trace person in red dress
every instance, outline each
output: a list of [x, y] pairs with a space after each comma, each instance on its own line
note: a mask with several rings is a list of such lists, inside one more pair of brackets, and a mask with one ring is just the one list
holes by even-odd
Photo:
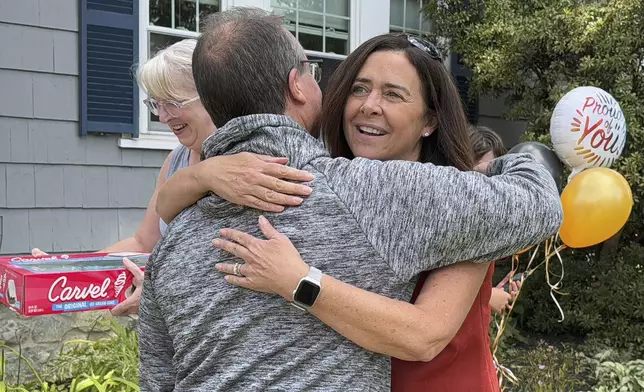
[[[408, 361], [392, 358], [392, 391], [397, 392], [444, 391], [465, 392], [469, 391], [484, 392], [499, 392], [499, 386], [494, 363], [490, 350], [490, 340], [488, 332], [491, 320], [491, 310], [501, 314], [507, 308], [517, 289], [516, 282], [512, 287], [511, 294], [500, 288], [492, 287], [492, 278], [494, 271], [494, 263], [491, 263], [479, 292], [462, 325], [454, 337], [440, 353], [431, 362]], [[505, 154], [506, 150], [500, 137], [488, 127], [470, 127], [471, 135], [476, 162], [475, 170], [485, 172], [489, 163], [494, 159]], [[415, 303], [422, 289], [432, 272], [425, 272], [418, 282], [411, 301]]]

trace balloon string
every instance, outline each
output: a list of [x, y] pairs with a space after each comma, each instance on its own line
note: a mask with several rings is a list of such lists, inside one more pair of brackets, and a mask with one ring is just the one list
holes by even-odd
[[550, 270], [550, 259], [552, 255], [546, 258], [546, 280], [550, 288], [550, 295], [558, 309], [562, 318], [557, 322], [563, 322], [565, 318], [564, 312], [554, 294], [554, 293], [563, 294], [558, 291], [561, 288], [564, 276], [564, 264], [562, 258], [559, 251], [564, 249], [566, 245], [562, 245], [554, 250], [554, 254], [556, 255], [558, 260], [561, 267], [561, 274], [558, 281], [554, 284], [551, 283], [550, 278], [551, 273]]
[[[533, 268], [535, 269], [530, 270], [526, 268], [526, 271], [522, 275], [520, 280], [521, 286], [512, 301], [510, 309], [502, 315], [500, 323], [495, 322], [497, 327], [497, 335], [494, 340], [493, 345], [493, 354], [496, 354], [501, 337], [505, 329], [507, 322], [515, 304], [521, 292], [522, 286], [523, 288], [523, 283], [528, 276], [532, 274], [537, 267]], [[510, 273], [510, 280], [512, 280], [516, 271], [518, 270], [519, 264], [519, 255], [512, 255], [512, 269]], [[530, 261], [528, 264], [528, 268], [536, 258], [536, 256], [539, 252], [539, 245], [537, 245], [532, 253]]]
[[[493, 361], [497, 370], [499, 384], [502, 389], [504, 378], [515, 385], [519, 383], [519, 380], [510, 369], [500, 364], [496, 355], [499, 347], [500, 341], [509, 320], [515, 304], [520, 294], [525, 280], [533, 271], [528, 270], [523, 273], [520, 280], [521, 284], [511, 304], [510, 309], [501, 316], [500, 323], [495, 316], [494, 322], [497, 328], [497, 333], [492, 344], [492, 351]], [[519, 267], [519, 255], [513, 255], [511, 269], [509, 276], [511, 282], [513, 279], [515, 274]], [[535, 260], [539, 250], [540, 245], [537, 245], [532, 252], [530, 261], [528, 266]]]
[[[564, 265], [560, 252], [568, 247], [564, 244], [559, 246], [555, 246], [558, 239], [558, 234], [554, 237], [543, 242], [545, 256], [544, 260], [531, 268], [532, 265], [539, 253], [539, 249], [541, 245], [537, 245], [531, 253], [531, 257], [525, 270], [520, 279], [521, 285], [512, 301], [510, 309], [502, 315], [499, 322], [495, 316], [494, 322], [497, 328], [497, 333], [492, 345], [492, 354], [494, 363], [498, 374], [499, 384], [503, 389], [503, 382], [504, 378], [516, 385], [519, 381], [510, 369], [500, 364], [497, 358], [497, 351], [502, 337], [515, 304], [521, 292], [525, 279], [537, 270], [541, 265], [545, 264], [546, 280], [550, 290], [550, 295], [560, 313], [561, 318], [558, 322], [564, 321], [565, 316], [562, 308], [554, 295], [555, 293], [563, 295], [559, 290], [561, 288], [564, 276]], [[551, 264], [550, 259], [556, 255], [561, 267], [561, 275], [556, 283], [551, 283], [550, 274], [555, 275], [550, 269]], [[512, 268], [509, 275], [512, 280], [514, 275], [519, 268], [519, 255], [513, 255], [512, 260]]]
[[[540, 246], [538, 245], [537, 245], [531, 255], [531, 257], [526, 267], [525, 273], [529, 275], [530, 274], [535, 271], [537, 267], [538, 269], [538, 266], [531, 270], [530, 271], [530, 267], [538, 254]], [[549, 241], [547, 239], [545, 242], [545, 246], [546, 248], [547, 249]], [[547, 250], [546, 250], [546, 254], [547, 254]], [[518, 257], [517, 255], [517, 259], [518, 261]]]

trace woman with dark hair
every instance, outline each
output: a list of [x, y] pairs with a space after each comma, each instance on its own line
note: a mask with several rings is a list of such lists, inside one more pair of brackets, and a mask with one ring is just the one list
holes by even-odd
[[484, 126], [472, 126], [470, 129], [471, 138], [474, 154], [476, 164], [475, 169], [487, 167], [487, 164], [496, 158], [505, 155], [507, 152], [502, 140], [496, 132], [489, 128]]
[[[360, 157], [379, 160], [402, 159], [453, 166], [461, 170], [471, 170], [474, 163], [467, 118], [460, 102], [460, 95], [449, 72], [442, 63], [439, 53], [431, 43], [412, 36], [391, 34], [380, 36], [365, 42], [342, 62], [329, 81], [323, 109], [321, 135], [332, 157]], [[358, 77], [365, 62], [373, 63], [374, 71], [390, 73], [394, 79], [406, 78], [415, 87], [417, 95], [408, 90], [412, 86], [399, 86], [386, 82], [383, 100], [393, 112], [385, 116], [395, 130], [372, 140], [363, 141], [354, 130], [348, 118], [365, 100], [369, 109], [377, 111], [382, 109], [372, 106], [369, 92], [373, 89], [374, 80]], [[403, 69], [396, 69], [396, 61], [406, 65], [414, 74], [404, 73]], [[369, 113], [370, 117], [379, 113]]]
[[[473, 170], [475, 160], [467, 121], [458, 91], [439, 54], [431, 43], [405, 34], [386, 34], [371, 39], [361, 45], [343, 61], [330, 79], [321, 117], [320, 137], [333, 157], [362, 158], [381, 160], [406, 160], [438, 165], [451, 165], [463, 171]], [[392, 372], [392, 391], [434, 390], [467, 391], [499, 391], [495, 370], [489, 348], [488, 326], [484, 313], [486, 309], [489, 324], [489, 290], [481, 291], [481, 287], [491, 287], [490, 263], [462, 262], [427, 272], [419, 278], [411, 304], [386, 298], [325, 276], [324, 291], [325, 301], [337, 301], [333, 310], [322, 314], [313, 306], [310, 310], [312, 314], [350, 340], [366, 349], [393, 357]], [[252, 239], [256, 245], [251, 252], [244, 245], [216, 241], [216, 246], [235, 254], [248, 262], [247, 255], [252, 254], [254, 266], [261, 264], [254, 275], [245, 275], [245, 288], [275, 294], [275, 286], [294, 281], [289, 272], [301, 270], [306, 264], [290, 241], [267, 223], [260, 228], [269, 240]], [[172, 205], [156, 206], [161, 217], [170, 220], [182, 209], [192, 204], [209, 191], [215, 184], [202, 184], [186, 169], [160, 191]], [[220, 265], [218, 270], [226, 273], [227, 280], [234, 284], [237, 277], [232, 265]], [[207, 160], [200, 163], [206, 171]], [[445, 214], [449, 214], [449, 206], [445, 206]]]

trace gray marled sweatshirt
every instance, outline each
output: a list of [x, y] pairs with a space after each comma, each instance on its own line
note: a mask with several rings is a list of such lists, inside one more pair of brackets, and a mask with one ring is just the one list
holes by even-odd
[[[245, 151], [287, 157], [291, 166], [313, 172], [312, 193], [301, 206], [267, 216], [277, 229], [289, 237], [307, 263], [340, 280], [377, 294], [408, 302], [419, 272], [465, 260], [488, 261], [504, 257], [555, 234], [562, 222], [562, 211], [556, 185], [546, 170], [528, 155], [512, 155], [493, 161], [489, 177], [475, 172], [461, 172], [453, 168], [401, 161], [380, 162], [363, 159], [330, 159], [322, 145], [287, 116], [253, 115], [232, 120], [204, 142], [204, 157]], [[214, 267], [217, 262], [235, 262], [233, 257], [211, 245], [221, 227], [236, 228], [261, 238], [257, 223], [259, 211], [231, 204], [215, 196], [208, 196], [175, 218], [151, 256], [146, 269], [140, 316], [140, 384], [143, 391], [390, 391], [390, 359], [368, 351], [352, 343], [312, 316], [291, 306], [278, 296], [255, 292], [229, 285]]]

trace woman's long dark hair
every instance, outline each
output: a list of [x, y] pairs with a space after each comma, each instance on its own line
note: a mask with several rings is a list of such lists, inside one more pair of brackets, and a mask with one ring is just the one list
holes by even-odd
[[313, 135], [322, 138], [332, 157], [354, 158], [344, 135], [343, 124], [343, 115], [346, 102], [358, 73], [367, 59], [372, 53], [380, 51], [393, 51], [404, 52], [407, 58], [417, 71], [421, 83], [428, 119], [435, 115], [438, 126], [431, 136], [423, 139], [420, 158], [420, 162], [431, 162], [438, 165], [449, 165], [464, 171], [471, 170], [474, 165], [474, 156], [468, 129], [469, 125], [458, 90], [450, 73], [441, 62], [409, 42], [406, 35], [398, 33], [390, 33], [371, 38], [356, 49], [339, 65], [329, 80], [323, 105], [319, 135]]

